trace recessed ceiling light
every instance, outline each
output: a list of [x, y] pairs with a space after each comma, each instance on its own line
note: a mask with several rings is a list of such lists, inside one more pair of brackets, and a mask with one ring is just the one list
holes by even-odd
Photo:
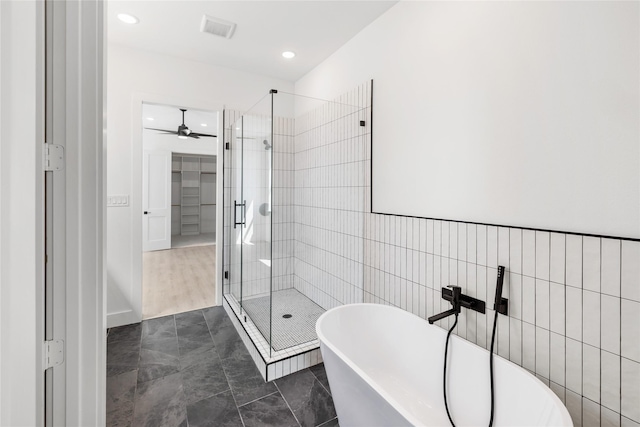
[[201, 126], [206, 127], [207, 127], [207, 124], [206, 123], [202, 123]]
[[117, 15], [118, 19], [123, 22], [129, 24], [136, 24], [140, 21], [139, 20], [138, 18], [132, 15], [124, 13], [121, 13]]
[[154, 121], [154, 118], [152, 117], [147, 117], [147, 120], [150, 121]]
[[287, 59], [290, 59], [295, 57], [296, 55], [294, 52], [290, 51], [286, 51], [282, 53], [282, 56]]

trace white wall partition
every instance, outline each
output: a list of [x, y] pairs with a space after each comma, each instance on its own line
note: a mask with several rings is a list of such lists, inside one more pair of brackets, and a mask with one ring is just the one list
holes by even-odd
[[107, 263], [108, 285], [107, 309], [109, 327], [141, 321], [141, 219], [142, 211], [140, 207], [141, 188], [142, 124], [136, 121], [141, 118], [143, 102], [185, 106], [202, 110], [221, 111], [224, 104], [246, 111], [260, 96], [274, 88], [292, 91], [293, 83], [258, 75], [110, 44], [108, 48], [108, 68], [107, 72], [109, 93], [107, 105], [108, 111], [108, 155], [107, 188], [108, 194], [130, 194], [130, 207], [109, 208], [107, 213], [108, 245]]
[[374, 78], [373, 210], [379, 212], [635, 238], [640, 238], [640, 15], [638, 2], [575, 2], [399, 2], [296, 84], [296, 92], [321, 97], [337, 96], [365, 79]]

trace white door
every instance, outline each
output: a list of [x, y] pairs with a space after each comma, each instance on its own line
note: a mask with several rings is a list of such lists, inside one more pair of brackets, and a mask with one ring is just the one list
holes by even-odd
[[143, 251], [151, 251], [169, 249], [171, 245], [171, 151], [165, 151], [145, 150], [143, 160]]

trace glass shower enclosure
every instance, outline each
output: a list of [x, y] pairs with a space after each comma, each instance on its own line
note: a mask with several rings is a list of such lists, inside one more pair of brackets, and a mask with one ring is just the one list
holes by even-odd
[[[225, 123], [228, 145], [225, 154], [225, 211], [224, 259], [226, 275], [223, 288], [224, 298], [260, 354], [266, 364], [309, 351], [318, 347], [315, 324], [319, 316], [327, 309], [337, 304], [329, 297], [326, 304], [319, 292], [306, 285], [302, 272], [296, 276], [296, 251], [310, 255], [314, 243], [308, 239], [309, 229], [296, 224], [296, 216], [309, 214], [313, 204], [308, 201], [309, 197], [328, 198], [322, 188], [315, 188], [314, 180], [329, 180], [314, 173], [328, 173], [320, 167], [325, 155], [336, 157], [342, 148], [339, 140], [342, 129], [338, 119], [363, 112], [361, 106], [309, 98], [272, 90], [248, 111]], [[337, 142], [323, 146], [323, 156], [315, 157], [309, 150], [326, 136]], [[327, 125], [313, 128], [308, 117], [323, 118]], [[364, 228], [362, 222], [353, 225]]]

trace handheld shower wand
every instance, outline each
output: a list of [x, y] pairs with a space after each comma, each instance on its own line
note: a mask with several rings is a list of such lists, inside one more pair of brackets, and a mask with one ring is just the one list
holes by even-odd
[[493, 362], [494, 348], [497, 325], [498, 317], [499, 313], [507, 315], [508, 309], [508, 300], [502, 297], [503, 286], [505, 270], [505, 266], [498, 266], [498, 272], [494, 304], [495, 315], [490, 350], [490, 374], [491, 396], [491, 410], [490, 414], [489, 427], [493, 426], [495, 400]]

